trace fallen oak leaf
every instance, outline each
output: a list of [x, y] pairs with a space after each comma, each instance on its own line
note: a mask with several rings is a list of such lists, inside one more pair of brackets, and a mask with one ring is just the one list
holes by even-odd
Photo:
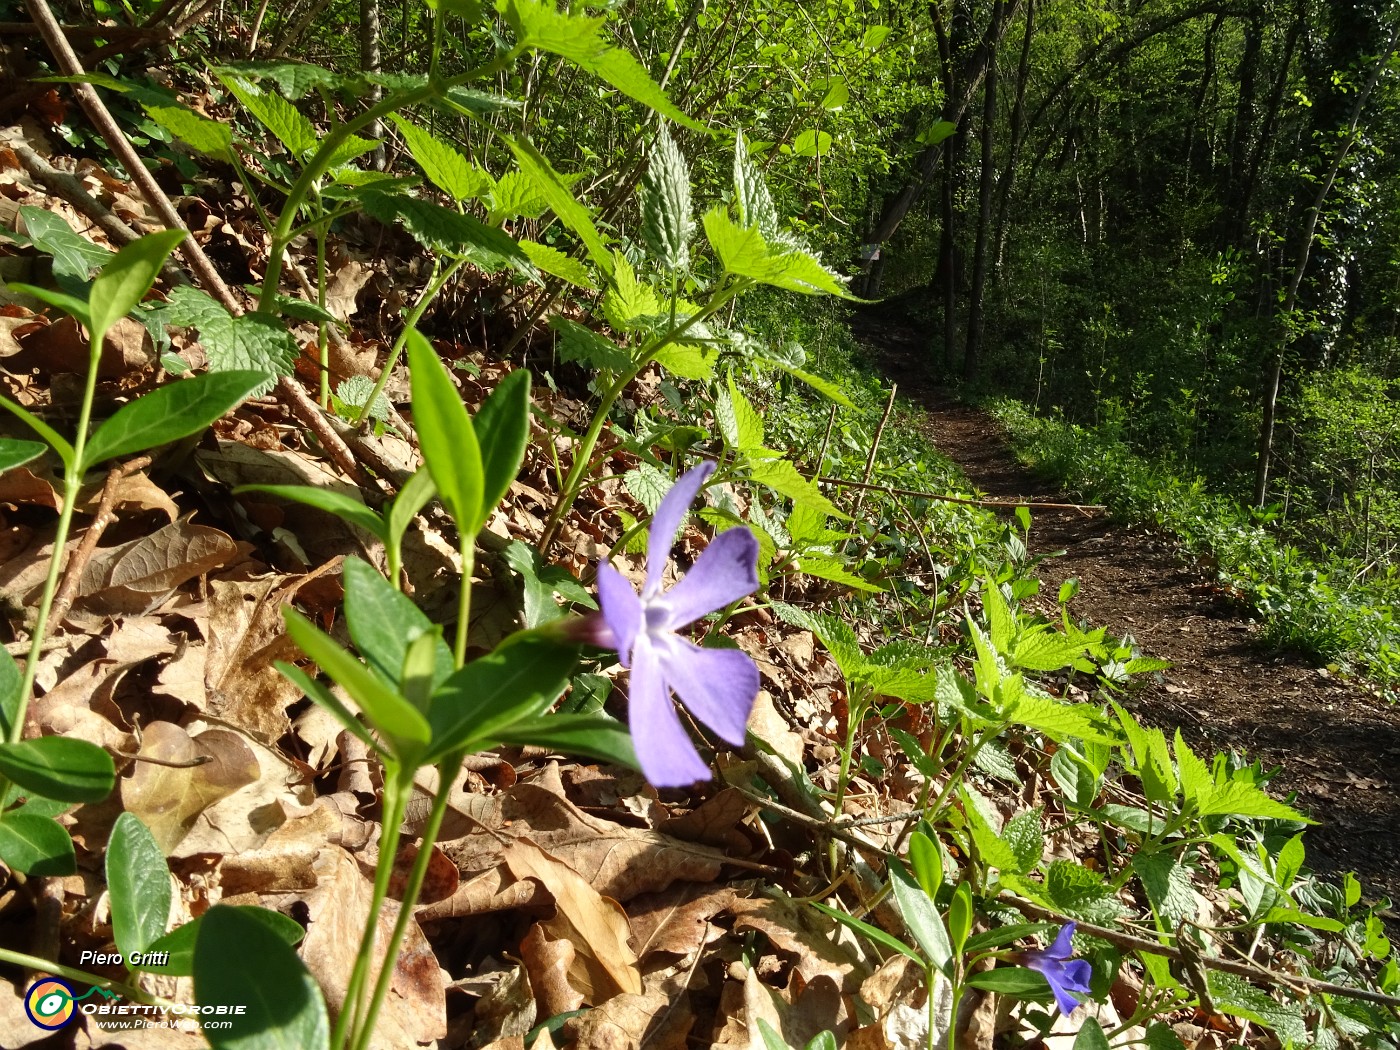
[[635, 954], [628, 943], [629, 929], [626, 916], [617, 902], [603, 896], [586, 880], [568, 865], [547, 853], [531, 840], [522, 838], [508, 845], [502, 853], [502, 860], [517, 879], [534, 878], [547, 888], [559, 909], [555, 919], [545, 925], [547, 933], [552, 926], [557, 939], [569, 939], [575, 948], [575, 964], [569, 968], [570, 982], [582, 993], [585, 1002], [595, 1006], [617, 994], [642, 992], [642, 985]]
[[182, 584], [230, 562], [240, 551], [240, 545], [221, 530], [191, 524], [187, 517], [165, 526], [151, 534], [118, 546], [97, 551], [84, 569], [79, 581], [77, 602], [93, 613], [144, 613], [157, 607]]

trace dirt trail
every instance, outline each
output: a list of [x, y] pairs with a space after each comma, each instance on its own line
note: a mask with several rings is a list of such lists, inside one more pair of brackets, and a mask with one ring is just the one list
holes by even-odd
[[[1029, 544], [1033, 553], [1065, 552], [1040, 562], [1042, 612], [1055, 617], [1059, 584], [1073, 576], [1081, 582], [1070, 613], [1118, 636], [1131, 633], [1144, 653], [1173, 661], [1160, 680], [1134, 688], [1127, 705], [1139, 719], [1170, 731], [1179, 725], [1192, 747], [1208, 753], [1234, 748], [1283, 770], [1271, 784], [1276, 793], [1297, 791], [1297, 807], [1321, 823], [1307, 834], [1308, 865], [1323, 873], [1357, 872], [1368, 901], [1386, 895], [1397, 905], [1387, 917], [1393, 929], [1400, 918], [1400, 709], [1296, 656], [1266, 652], [1256, 644], [1257, 623], [1200, 568], [1187, 562], [1168, 539], [1097, 513], [1035, 511]], [[926, 339], [898, 315], [863, 311], [852, 324], [857, 337], [874, 351], [882, 371], [907, 397], [927, 407], [926, 429], [938, 449], [959, 464], [974, 486], [991, 498], [1070, 503], [1074, 498], [1037, 477], [1015, 459], [998, 424], [985, 413], [956, 402], [925, 375]]]

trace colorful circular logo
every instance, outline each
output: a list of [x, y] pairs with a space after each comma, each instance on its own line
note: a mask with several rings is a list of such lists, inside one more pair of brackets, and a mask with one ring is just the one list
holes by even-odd
[[25, 1008], [31, 1022], [43, 1029], [51, 1031], [60, 1029], [70, 1022], [76, 1012], [73, 988], [63, 980], [47, 977], [35, 982], [29, 989], [25, 997]]

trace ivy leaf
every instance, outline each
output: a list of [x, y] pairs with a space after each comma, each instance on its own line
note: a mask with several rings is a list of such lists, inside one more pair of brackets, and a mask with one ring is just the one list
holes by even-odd
[[[38, 207], [22, 206], [19, 211], [24, 220], [29, 242], [41, 251], [53, 256], [52, 269], [55, 276], [67, 276], [86, 283], [89, 279], [93, 268], [101, 266], [113, 257], [112, 252], [97, 245], [73, 231], [67, 222], [59, 215]], [[6, 232], [8, 237], [19, 240], [21, 235]]]
[[673, 271], [686, 269], [689, 264], [688, 244], [695, 226], [692, 216], [690, 173], [685, 158], [664, 126], [659, 133], [641, 189], [642, 234], [653, 254], [662, 265]]

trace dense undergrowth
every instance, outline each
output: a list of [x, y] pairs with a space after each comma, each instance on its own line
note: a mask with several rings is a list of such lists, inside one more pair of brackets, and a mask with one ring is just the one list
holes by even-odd
[[1241, 506], [1237, 500], [1211, 491], [1201, 478], [1187, 478], [1137, 453], [1107, 429], [1076, 425], [1051, 417], [1035, 416], [1020, 402], [1002, 398], [988, 403], [1020, 455], [1053, 480], [1108, 505], [1114, 513], [1128, 520], [1150, 523], [1177, 538], [1188, 552], [1202, 557], [1221, 582], [1258, 614], [1262, 622], [1261, 640], [1272, 647], [1295, 650], [1365, 673], [1393, 695], [1400, 678], [1400, 627], [1393, 612], [1400, 597], [1400, 566], [1306, 550], [1298, 533], [1279, 529], [1273, 521], [1278, 509], [1263, 514]]

